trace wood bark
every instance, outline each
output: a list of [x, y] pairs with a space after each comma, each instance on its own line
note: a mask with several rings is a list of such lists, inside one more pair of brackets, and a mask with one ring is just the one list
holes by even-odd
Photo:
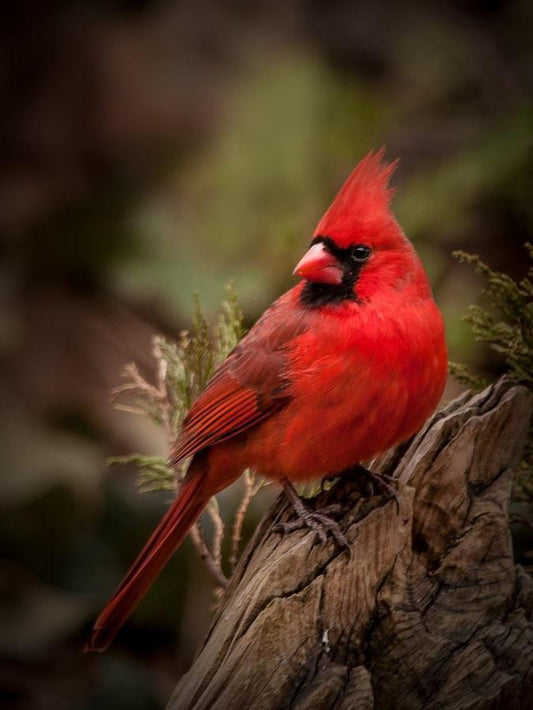
[[379, 468], [399, 478], [400, 513], [385, 495], [366, 495], [357, 481], [343, 480], [308, 503], [317, 509], [338, 501], [343, 507], [340, 527], [350, 544], [350, 554], [338, 548], [332, 540], [321, 544], [309, 530], [282, 535], [274, 530], [276, 522], [292, 520], [293, 511], [281, 495], [263, 520], [242, 557], [210, 631], [191, 670], [180, 681], [168, 705], [169, 710], [224, 710], [253, 708], [257, 710], [417, 710], [501, 710], [533, 708], [533, 585], [530, 577], [514, 563], [509, 529], [508, 510], [515, 466], [522, 450], [531, 411], [531, 394], [525, 389], [503, 380], [475, 397], [464, 395], [436, 414], [413, 440], [379, 463]]

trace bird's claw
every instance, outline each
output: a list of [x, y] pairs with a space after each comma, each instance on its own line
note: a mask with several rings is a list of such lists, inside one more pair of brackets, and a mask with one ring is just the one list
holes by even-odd
[[318, 540], [325, 543], [329, 532], [339, 547], [350, 549], [349, 545], [337, 522], [327, 515], [322, 511], [315, 512], [309, 511], [305, 517], [300, 517], [296, 520], [279, 523], [273, 529], [278, 532], [287, 533], [303, 529], [308, 528], [314, 532]]
[[342, 511], [342, 506], [338, 504], [331, 504], [318, 511], [311, 511], [298, 496], [295, 490], [290, 485], [290, 490], [286, 484], [284, 488], [297, 516], [297, 520], [279, 523], [274, 527], [274, 531], [284, 533], [307, 528], [313, 531], [319, 541], [325, 543], [329, 532], [339, 547], [349, 550], [349, 545], [337, 522], [330, 516], [338, 514]]
[[358, 473], [362, 473], [366, 478], [369, 485], [370, 495], [374, 495], [376, 491], [384, 494], [394, 501], [398, 515], [400, 510], [400, 503], [397, 491], [399, 484], [398, 480], [387, 474], [381, 473], [376, 473], [360, 465], [357, 470]]

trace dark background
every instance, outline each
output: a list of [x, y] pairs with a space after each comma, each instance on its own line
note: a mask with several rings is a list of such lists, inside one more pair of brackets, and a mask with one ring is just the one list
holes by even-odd
[[[80, 654], [90, 624], [161, 514], [168, 495], [137, 495], [134, 469], [107, 469], [106, 457], [136, 451], [165, 455], [164, 437], [152, 424], [112, 409], [108, 396], [129, 359], [150, 373], [150, 340], [154, 330], [174, 337], [188, 322], [196, 289], [211, 317], [232, 277], [249, 324], [293, 281], [290, 275], [318, 219], [350, 170], [369, 149], [386, 143], [389, 158], [402, 157], [394, 182], [398, 190], [394, 210], [425, 262], [446, 320], [451, 357], [495, 374], [501, 365], [474, 342], [460, 315], [479, 297], [482, 280], [451, 257], [453, 248], [474, 251], [493, 266], [521, 276], [526, 271], [524, 241], [531, 238], [533, 218], [532, 103], [533, 63], [531, 2], [341, 2], [278, 0], [257, 3], [184, 0], [171, 2], [22, 0], [2, 3], [0, 54], [0, 227], [2, 255], [0, 316], [2, 480], [0, 523], [2, 551], [0, 629], [2, 700], [16, 710], [146, 709], [163, 707], [178, 676], [187, 669], [207, 628], [213, 601], [209, 578], [187, 542], [105, 656]], [[265, 499], [256, 501], [251, 521], [258, 518]]]

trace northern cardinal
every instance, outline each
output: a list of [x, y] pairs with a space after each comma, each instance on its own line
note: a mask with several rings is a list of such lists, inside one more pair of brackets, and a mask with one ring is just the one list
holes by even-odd
[[421, 261], [388, 208], [392, 192], [387, 186], [395, 165], [383, 163], [383, 149], [369, 154], [356, 167], [317, 226], [311, 246], [293, 271], [302, 280], [272, 305], [226, 359], [191, 408], [171, 454], [172, 465], [192, 456], [191, 464], [174, 501], [94, 625], [86, 650], [104, 651], [203, 510], [211, 496], [229, 485], [248, 467], [290, 486], [294, 482], [330, 477], [357, 470], [357, 464], [411, 437], [437, 407], [447, 377], [447, 356], [443, 324]]

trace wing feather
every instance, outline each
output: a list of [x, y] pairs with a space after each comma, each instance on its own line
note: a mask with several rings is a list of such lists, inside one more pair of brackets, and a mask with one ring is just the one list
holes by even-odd
[[291, 310], [285, 310], [281, 299], [269, 309], [216, 372], [185, 418], [182, 430], [175, 444], [170, 461], [174, 465], [202, 450], [234, 436], [254, 426], [283, 406], [290, 398], [287, 347], [305, 328], [305, 321], [300, 318], [295, 320], [289, 316]]
[[269, 415], [283, 403], [282, 397], [273, 397], [268, 403], [259, 401], [257, 394], [253, 389], [241, 388], [231, 391], [238, 384], [229, 376], [227, 381], [219, 380], [219, 386], [227, 385], [228, 391], [227, 397], [219, 397], [213, 402], [207, 397], [200, 396], [184, 423], [184, 427], [176, 443], [171, 459], [172, 466], [201, 450], [220, 442], [249, 428]]

